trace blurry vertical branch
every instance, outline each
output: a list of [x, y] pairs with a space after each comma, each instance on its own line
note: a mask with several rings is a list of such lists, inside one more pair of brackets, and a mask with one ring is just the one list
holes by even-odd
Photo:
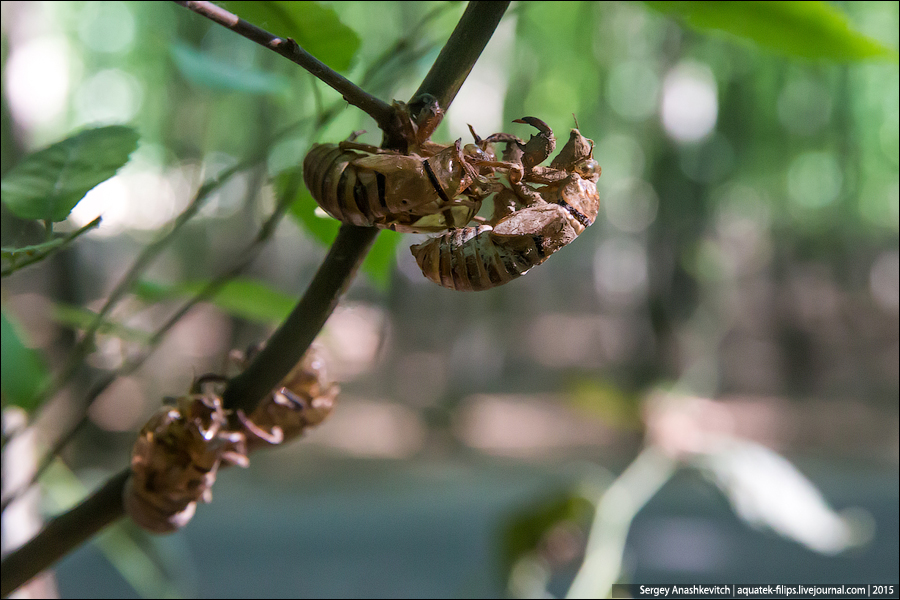
[[[378, 229], [345, 226], [340, 230], [326, 258], [306, 292], [288, 318], [273, 335], [264, 349], [241, 375], [230, 381], [223, 395], [226, 407], [250, 410], [279, 382], [299, 360], [330, 315], [377, 235]], [[130, 471], [125, 469], [76, 507], [57, 516], [33, 539], [3, 559], [1, 595], [6, 596], [123, 514], [122, 493]], [[416, 94], [428, 93], [437, 98], [444, 111], [448, 108], [495, 30], [509, 2], [471, 2]], [[295, 41], [273, 35], [210, 3], [202, 2], [177, 2], [182, 5], [270, 49], [300, 65], [335, 89], [349, 102], [372, 116], [383, 130], [387, 145], [399, 137], [398, 121], [390, 105], [372, 96], [330, 69], [300, 48]]]

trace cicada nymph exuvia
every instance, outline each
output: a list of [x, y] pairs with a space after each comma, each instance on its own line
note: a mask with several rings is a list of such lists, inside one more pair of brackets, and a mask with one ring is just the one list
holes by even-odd
[[347, 141], [339, 144], [314, 145], [304, 160], [304, 179], [313, 197], [325, 212], [344, 223], [360, 226], [376, 227], [404, 232], [438, 232], [467, 225], [479, 210], [481, 195], [470, 188], [478, 173], [467, 160], [459, 141], [430, 156], [385, 151], [379, 148]]
[[307, 429], [317, 426], [331, 414], [340, 387], [331, 381], [327, 374], [325, 363], [317, 346], [313, 345], [307, 351], [301, 360], [270, 394], [266, 396], [248, 416], [239, 410], [237, 415], [243, 426], [249, 452], [264, 447], [286, 443], [301, 435]]
[[[258, 448], [283, 444], [322, 422], [331, 413], [338, 390], [337, 385], [329, 381], [317, 349], [313, 346], [281, 382], [261, 401], [250, 415], [223, 408], [220, 393], [228, 377], [215, 374], [205, 375], [195, 380], [190, 393], [176, 399], [173, 406], [167, 406], [156, 413], [141, 430], [132, 452], [132, 474], [125, 488], [123, 499], [126, 511], [138, 525], [151, 532], [162, 533], [174, 531], [186, 525], [195, 512], [197, 503], [211, 501], [211, 489], [220, 466], [249, 464], [248, 454]], [[242, 354], [232, 362], [245, 369], [247, 362]]]
[[193, 393], [177, 398], [175, 406], [165, 408], [156, 413], [141, 430], [132, 452], [132, 474], [126, 486], [123, 499], [126, 511], [138, 525], [152, 532], [163, 533], [174, 531], [184, 526], [193, 516], [198, 501], [209, 502], [218, 469], [223, 463], [246, 466], [248, 462], [244, 434], [230, 430], [226, 412], [222, 407], [220, 398], [213, 394]]
[[547, 168], [538, 166], [552, 151], [555, 141], [549, 128], [538, 119], [528, 117], [518, 121], [534, 125], [541, 132], [527, 143], [507, 134], [496, 134], [485, 139], [491, 142], [508, 142], [503, 158], [510, 185], [495, 197], [493, 215], [487, 224], [451, 231], [410, 248], [426, 277], [444, 287], [461, 291], [476, 291], [490, 289], [519, 277], [580, 235], [595, 219], [599, 210], [599, 196], [595, 185], [602, 171], [592, 155], [593, 141], [583, 137], [577, 129], [572, 129], [569, 141]]
[[403, 232], [438, 232], [467, 225], [477, 213], [483, 198], [493, 190], [481, 173], [476, 162], [493, 160], [493, 156], [472, 143], [463, 147], [460, 140], [445, 147], [427, 139], [442, 115], [436, 100], [431, 100], [413, 116], [405, 105], [396, 102], [397, 112], [406, 126], [407, 153], [354, 142], [357, 133], [339, 144], [315, 144], [305, 157], [303, 165], [304, 180], [314, 199], [325, 212], [344, 223], [360, 226], [385, 228]]

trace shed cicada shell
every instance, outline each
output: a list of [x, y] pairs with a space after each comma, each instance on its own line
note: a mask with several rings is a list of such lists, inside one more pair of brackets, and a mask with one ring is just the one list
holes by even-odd
[[243, 426], [249, 452], [264, 447], [286, 443], [299, 436], [307, 429], [318, 425], [330, 415], [340, 388], [328, 378], [325, 365], [317, 345], [312, 345], [300, 361], [270, 394], [261, 401], [249, 416], [239, 411], [238, 417]]
[[227, 415], [221, 404], [220, 398], [213, 394], [193, 393], [177, 398], [175, 406], [165, 408], [156, 413], [141, 430], [132, 452], [132, 475], [124, 491], [124, 503], [126, 511], [138, 525], [152, 532], [163, 533], [174, 531], [184, 526], [193, 517], [197, 502], [210, 502], [211, 490], [220, 466], [226, 464], [246, 466], [248, 462], [245, 438], [242, 433], [230, 430]]
[[[151, 532], [166, 533], [179, 529], [188, 523], [194, 514], [198, 502], [209, 502], [219, 468], [231, 465], [247, 466], [249, 453], [260, 448], [283, 444], [299, 436], [307, 429], [318, 425], [330, 415], [339, 388], [327, 378], [324, 364], [313, 346], [284, 379], [260, 402], [249, 416], [240, 410], [233, 411], [224, 409], [219, 392], [228, 378], [219, 374], [204, 375], [194, 382], [191, 392], [174, 400], [174, 405], [165, 407], [156, 413], [141, 430], [132, 451], [131, 474], [123, 494], [124, 509], [138, 525]], [[241, 352], [234, 352], [231, 361], [243, 369], [248, 361]]]
[[404, 232], [438, 232], [467, 225], [477, 213], [483, 198], [491, 192], [476, 163], [494, 159], [476, 145], [469, 144], [463, 147], [460, 139], [448, 146], [439, 145], [427, 139], [442, 115], [436, 100], [431, 99], [413, 116], [404, 104], [396, 102], [397, 112], [406, 125], [407, 153], [354, 142], [357, 133], [339, 144], [315, 144], [305, 157], [303, 165], [304, 180], [314, 199], [325, 212], [344, 223], [360, 226], [376, 227]]
[[314, 145], [304, 160], [304, 179], [313, 197], [325, 212], [342, 222], [360, 226], [371, 226], [403, 232], [437, 232], [467, 225], [479, 210], [482, 195], [472, 187], [478, 176], [476, 169], [469, 163], [459, 141], [429, 156], [400, 153], [348, 141], [338, 144]]
[[508, 173], [510, 188], [504, 188], [495, 198], [493, 216], [487, 224], [450, 231], [410, 248], [426, 278], [448, 288], [463, 291], [486, 290], [508, 282], [520, 276], [572, 241], [594, 222], [599, 210], [599, 196], [595, 185], [602, 171], [593, 157], [593, 142], [582, 136], [578, 129], [573, 129], [568, 142], [547, 168], [538, 165], [551, 154], [555, 142], [549, 127], [538, 119], [527, 117], [518, 121], [534, 125], [541, 132], [527, 143], [507, 134], [495, 134], [485, 140], [491, 142], [508, 142], [503, 162], [492, 163], [493, 168], [504, 168]]

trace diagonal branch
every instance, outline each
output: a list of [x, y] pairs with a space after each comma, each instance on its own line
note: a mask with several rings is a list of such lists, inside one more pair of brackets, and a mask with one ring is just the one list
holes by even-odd
[[[51, 244], [42, 244], [36, 252], [20, 262], [15, 262], [16, 258], [27, 249], [14, 249], [11, 258], [11, 262], [9, 266], [3, 269], [0, 273], [3, 277], [10, 275], [14, 272], [41, 261], [57, 253], [70, 244], [85, 233], [99, 226], [101, 222], [101, 217], [98, 217], [87, 224], [64, 237], [54, 239]], [[4, 255], [7, 251], [4, 248]]]
[[344, 224], [341, 228], [329, 252], [303, 296], [287, 318], [268, 340], [265, 346], [248, 367], [241, 374], [230, 380], [223, 394], [223, 405], [230, 409], [242, 409], [247, 413], [252, 412], [258, 402], [274, 388], [300, 360], [335, 308], [341, 295], [349, 285], [380, 230], [374, 228], [358, 227]]
[[418, 97], [423, 94], [429, 94], [437, 98], [440, 106], [446, 111], [450, 105], [493, 34], [510, 2], [506, 1], [498, 2], [470, 2], [470, 3], [432, 67], [413, 97]]
[[211, 2], [197, 1], [177, 1], [175, 2], [275, 52], [299, 65], [341, 94], [345, 100], [371, 116], [383, 130], [392, 127], [393, 110], [390, 105], [370, 94], [317, 59], [302, 48], [293, 39], [279, 37], [236, 16]]
[[124, 515], [122, 492], [131, 470], [127, 468], [115, 476], [81, 503], [50, 521], [34, 538], [21, 547], [4, 558], [2, 562], [2, 583], [0, 583], [0, 595], [7, 596], [42, 570], [55, 562], [80, 545], [102, 529]]

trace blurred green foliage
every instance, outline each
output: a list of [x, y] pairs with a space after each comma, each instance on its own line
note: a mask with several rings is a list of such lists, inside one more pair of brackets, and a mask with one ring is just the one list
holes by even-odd
[[224, 8], [235, 13], [245, 20], [281, 37], [291, 37], [305, 50], [335, 70], [344, 71], [350, 68], [360, 46], [360, 39], [356, 32], [344, 24], [336, 10], [316, 2], [264, 1], [228, 1], [221, 4]]
[[791, 57], [840, 61], [853, 61], [870, 58], [897, 58], [896, 51], [854, 30], [844, 14], [838, 9], [825, 2], [801, 2], [777, 1], [756, 3], [726, 2], [651, 2], [646, 5], [663, 13], [679, 17], [692, 26], [702, 30], [715, 30], [746, 39]]
[[2, 374], [1, 381], [4, 403], [8, 403], [31, 411], [35, 406], [41, 387], [45, 384], [48, 374], [45, 361], [38, 351], [28, 346], [21, 332], [21, 328], [4, 309], [0, 318], [0, 323], [2, 334]]

